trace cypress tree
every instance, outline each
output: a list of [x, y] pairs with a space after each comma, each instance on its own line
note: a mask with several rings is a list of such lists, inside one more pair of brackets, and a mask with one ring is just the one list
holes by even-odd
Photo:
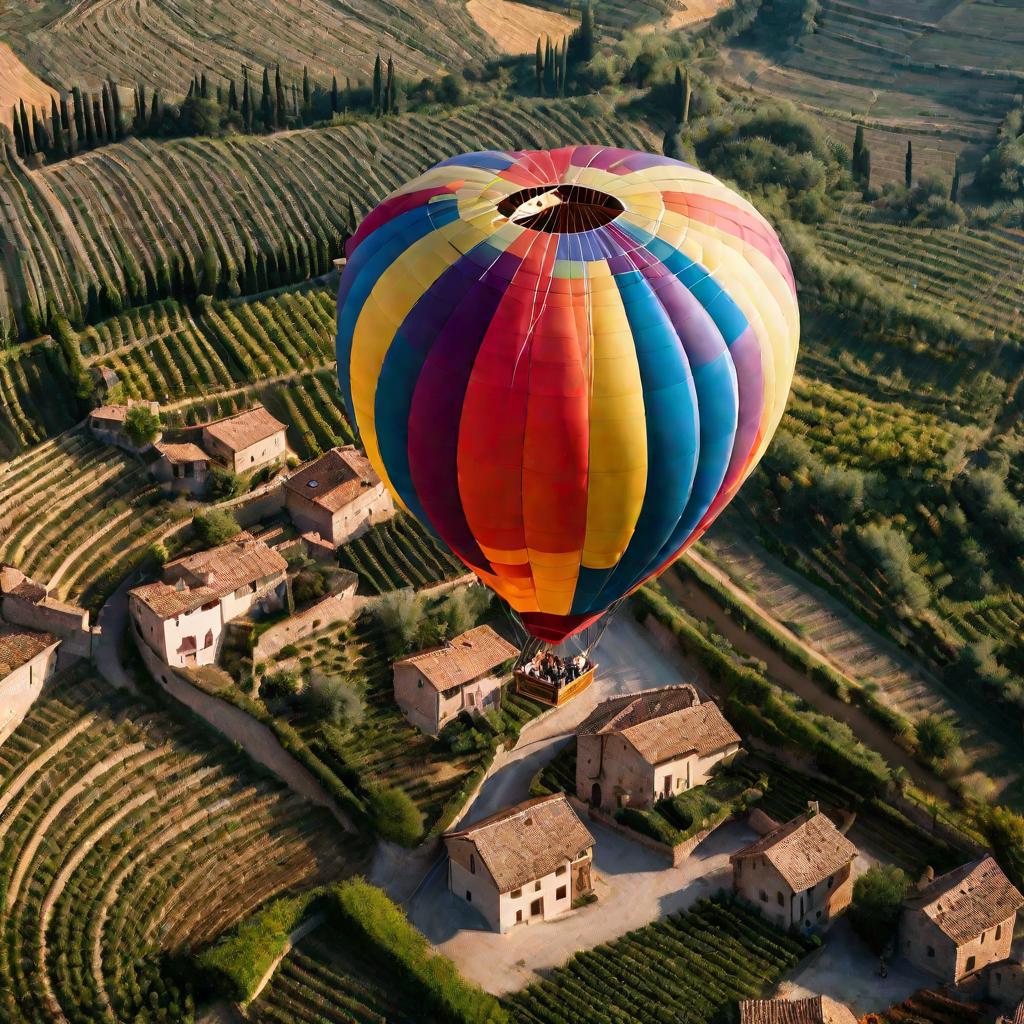
[[61, 123], [63, 129], [70, 130], [72, 122], [69, 111], [66, 92], [62, 92], [60, 96], [59, 104]]
[[224, 95], [222, 83], [218, 82], [216, 89], [216, 100], [218, 107], [224, 106]]
[[579, 29], [579, 60], [583, 62], [589, 61], [593, 58], [595, 50], [595, 24], [592, 6], [588, 0], [581, 13], [581, 21]]
[[545, 72], [544, 79], [545, 93], [549, 95], [554, 95], [555, 91], [555, 78], [554, 55], [550, 37], [547, 38], [545, 53]]
[[862, 185], [865, 190], [870, 187], [871, 173], [871, 160], [869, 148], [865, 146], [862, 157], [862, 176], [861, 181]]
[[684, 96], [683, 119], [685, 124], [689, 122], [692, 97], [692, 84], [689, 69], [687, 69], [685, 73], [684, 90], [685, 88]]
[[19, 119], [21, 123], [22, 136], [25, 149], [25, 155], [28, 156], [35, 152], [34, 139], [31, 130], [23, 98], [20, 103]]
[[46, 153], [50, 148], [50, 140], [45, 125], [41, 120], [33, 105], [31, 114], [32, 120], [35, 145], [36, 150], [41, 153]]
[[229, 112], [234, 112], [239, 109], [237, 91], [235, 81], [232, 77], [229, 82], [227, 107]]
[[907, 189], [912, 188], [913, 182], [913, 160], [912, 141], [908, 141], [905, 162], [905, 185]]
[[261, 107], [261, 118], [265, 132], [272, 132], [274, 125], [274, 114], [269, 75], [269, 70], [266, 66], [263, 73]]
[[252, 130], [252, 105], [250, 91], [250, 86], [247, 68], [243, 68], [243, 95], [241, 107], [241, 111], [244, 130], [250, 134]]
[[541, 37], [538, 36], [536, 47], [535, 60], [535, 67], [536, 89], [539, 96], [543, 96], [544, 74], [544, 56], [542, 48]]
[[119, 88], [113, 80], [109, 80], [109, 89], [111, 108], [111, 115], [108, 121], [111, 131], [111, 135], [112, 141], [120, 138], [123, 134], [123, 125], [121, 101]]
[[139, 109], [138, 120], [138, 130], [142, 131], [145, 125], [147, 110], [147, 100], [146, 96], [145, 85], [140, 82], [138, 92]]
[[332, 113], [337, 113], [340, 109], [340, 98], [337, 77], [336, 74], [332, 76], [331, 103], [331, 109]]
[[954, 203], [958, 203], [960, 183], [960, 168], [958, 157], [955, 162], [950, 192], [950, 201]]
[[375, 115], [380, 116], [382, 109], [382, 64], [379, 52], [376, 57], [373, 74], [372, 95], [373, 110]]
[[59, 111], [55, 97], [51, 96], [51, 130], [53, 138], [53, 155], [55, 160], [61, 160], [65, 158], [67, 154], [65, 142], [64, 131], [61, 122]]
[[200, 96], [204, 99], [209, 98], [208, 83], [207, 77], [204, 70], [201, 75], [200, 82]]
[[303, 105], [306, 110], [310, 108], [312, 96], [311, 87], [308, 70], [308, 67], [304, 66], [303, 73], [302, 96], [303, 94]]
[[559, 96], [564, 97], [566, 92], [566, 87], [568, 67], [568, 46], [566, 40], [563, 39], [561, 51], [561, 58], [559, 72]]
[[385, 98], [386, 112], [390, 114], [397, 113], [397, 83], [394, 66], [393, 57], [389, 56], [387, 64], [386, 89]]
[[12, 132], [15, 144], [16, 153], [19, 157], [24, 158], [26, 154], [22, 133], [19, 113], [17, 105], [12, 105]]
[[76, 126], [76, 122], [72, 119], [69, 124], [67, 133], [68, 139], [68, 150], [69, 156], [76, 156], [79, 150], [79, 139]]
[[280, 72], [280, 67], [278, 64], [275, 69], [275, 125], [279, 128], [285, 127], [286, 121], [286, 114], [285, 95]]
[[[116, 131], [114, 127], [114, 114], [113, 105], [107, 83], [104, 83], [101, 90], [102, 118], [103, 129], [100, 133], [101, 140], [112, 142], [116, 140]], [[99, 130], [101, 122], [97, 121], [97, 129]]]
[[677, 124], [681, 124], [685, 122], [685, 84], [683, 74], [681, 68], [677, 65], [675, 70], [674, 81], [673, 96], [674, 118]]
[[296, 84], [293, 82], [291, 85], [291, 95], [292, 105], [291, 109], [293, 114], [298, 115], [300, 111]]
[[87, 148], [94, 148], [98, 143], [98, 138], [96, 126], [96, 119], [95, 115], [97, 107], [95, 100], [90, 94], [86, 93], [83, 97], [83, 114], [85, 125], [85, 142]]
[[92, 99], [93, 117], [95, 126], [97, 145], [102, 144], [107, 138], [107, 124], [105, 118], [105, 113], [101, 98], [93, 95]]
[[86, 138], [86, 107], [80, 87], [74, 86], [72, 90], [72, 98], [74, 110], [74, 118], [77, 130], [79, 140]]
[[155, 88], [151, 98], [149, 121], [149, 130], [151, 134], [156, 134], [159, 130], [161, 115], [161, 107], [159, 90]]

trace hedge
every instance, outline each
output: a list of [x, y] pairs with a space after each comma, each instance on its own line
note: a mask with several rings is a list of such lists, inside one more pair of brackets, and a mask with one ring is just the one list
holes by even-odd
[[888, 766], [882, 757], [856, 740], [841, 744], [828, 734], [828, 729], [838, 724], [835, 720], [813, 711], [798, 711], [778, 687], [756, 670], [736, 663], [733, 658], [706, 638], [680, 609], [671, 603], [655, 585], [648, 584], [633, 596], [633, 610], [638, 619], [651, 615], [670, 630], [683, 647], [706, 667], [714, 677], [730, 687], [724, 710], [735, 725], [773, 745], [785, 746], [813, 754], [820, 768], [845, 780], [848, 785], [875, 795], [884, 793], [889, 783]]
[[289, 936], [305, 917], [310, 905], [320, 895], [316, 890], [298, 896], [280, 898], [272, 901], [259, 911], [241, 922], [213, 945], [194, 958], [195, 970], [206, 986], [218, 995], [236, 1002], [245, 1002], [252, 998], [258, 984], [274, 961], [283, 952]]
[[360, 878], [345, 880], [328, 891], [329, 906], [340, 926], [350, 933], [355, 932], [422, 990], [425, 1002], [424, 1019], [449, 1024], [509, 1024], [508, 1015], [493, 997], [463, 979], [452, 960], [432, 952], [426, 938], [409, 923], [403, 911], [382, 891]]

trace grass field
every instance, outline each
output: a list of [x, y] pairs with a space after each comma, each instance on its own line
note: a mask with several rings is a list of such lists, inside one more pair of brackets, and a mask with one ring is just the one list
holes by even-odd
[[164, 957], [187, 946], [208, 941], [278, 892], [313, 886], [345, 875], [353, 861], [352, 848], [329, 816], [288, 792], [278, 780], [253, 774], [243, 756], [156, 708], [86, 677], [59, 685], [40, 700], [0, 751], [0, 874], [4, 903], [0, 998], [6, 1019], [42, 1024], [63, 1017], [80, 1022], [135, 1019], [138, 1012], [162, 1009], [169, 1019], [184, 1019], [192, 1000], [187, 985], [179, 989], [167, 974]]
[[0, 270], [0, 318], [25, 330], [27, 309], [42, 318], [51, 300], [77, 326], [103, 308], [103, 296], [116, 295], [125, 306], [169, 296], [185, 280], [203, 281], [204, 255], [213, 251], [230, 292], [259, 290], [247, 285], [245, 267], [254, 265], [261, 288], [293, 283], [330, 269], [330, 259], [341, 254], [342, 240], [351, 231], [350, 204], [359, 217], [392, 189], [444, 157], [466, 150], [496, 148], [541, 148], [581, 140], [645, 149], [657, 146], [647, 129], [615, 117], [609, 104], [593, 98], [583, 101], [536, 101], [463, 107], [439, 116], [406, 116], [258, 137], [177, 140], [167, 142], [128, 140], [31, 173], [19, 164], [0, 167], [0, 201], [4, 231], [12, 242], [11, 257]]
[[550, 37], [553, 41], [569, 36], [578, 23], [564, 14], [546, 10], [515, 0], [469, 0], [467, 10], [478, 25], [494, 42], [503, 53], [522, 54], [534, 52], [538, 38]]

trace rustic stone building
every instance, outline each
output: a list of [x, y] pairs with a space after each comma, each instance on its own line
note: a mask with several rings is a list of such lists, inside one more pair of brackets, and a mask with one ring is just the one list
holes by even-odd
[[739, 896], [760, 909], [766, 918], [785, 930], [791, 927], [809, 929], [824, 926], [850, 905], [853, 887], [852, 866], [858, 850], [837, 828], [826, 814], [821, 813], [816, 803], [811, 803], [807, 811], [731, 856], [734, 890]]
[[154, 478], [166, 485], [166, 490], [176, 493], [201, 494], [208, 486], [210, 458], [202, 448], [191, 442], [179, 443], [158, 442], [154, 446], [159, 455], [151, 469]]
[[489, 626], [483, 625], [470, 630], [441, 646], [425, 650], [396, 661], [393, 666], [395, 699], [408, 720], [424, 732], [434, 736], [463, 710], [474, 715], [499, 708], [503, 676], [495, 670], [518, 655], [517, 649], [501, 637]]
[[373, 525], [389, 518], [395, 513], [391, 496], [365, 456], [352, 445], [332, 449], [291, 475], [284, 483], [286, 507], [294, 523], [301, 532], [315, 534], [335, 548], [359, 536]]
[[286, 454], [286, 425], [275, 418], [261, 405], [256, 405], [252, 409], [207, 425], [202, 430], [203, 447], [210, 455], [236, 473], [248, 473], [282, 460]]
[[949, 984], [958, 984], [965, 978], [992, 964], [1009, 960], [1017, 914], [1024, 904], [1024, 898], [989, 855], [932, 880], [925, 879], [904, 902], [900, 920], [899, 947], [902, 954], [914, 964]]
[[57, 669], [57, 653], [61, 638], [49, 633], [35, 631], [0, 621], [0, 742], [5, 741], [23, 719], [44, 685]]
[[745, 1000], [739, 1002], [740, 1024], [857, 1024], [857, 1018], [847, 1006], [823, 995], [801, 999], [789, 1000], [784, 998]]
[[478, 909], [495, 931], [504, 933], [516, 925], [550, 920], [569, 910], [575, 900], [593, 893], [592, 850], [595, 840], [561, 793], [520, 803], [444, 837], [449, 858], [448, 883], [450, 891]]
[[576, 793], [580, 799], [609, 812], [626, 805], [641, 807], [705, 783], [715, 765], [739, 749], [740, 738], [713, 701], [702, 702], [694, 686], [680, 684], [613, 698], [600, 703], [577, 729]]

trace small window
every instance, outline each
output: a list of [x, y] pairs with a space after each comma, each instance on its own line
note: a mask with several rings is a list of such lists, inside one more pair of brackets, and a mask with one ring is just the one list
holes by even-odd
[[932, 946], [927, 946], [927, 954], [928, 958], [935, 958], [936, 954], [935, 948]]
[[980, 936], [979, 944], [984, 944], [986, 936], [986, 933], [983, 931]]
[[514, 890], [510, 894], [512, 898], [516, 899], [522, 896], [522, 888]]
[[565, 874], [567, 870], [566, 864], [565, 866], [564, 864], [557, 867], [555, 872], [556, 876], [560, 876]]
[[565, 899], [567, 894], [567, 887], [564, 885], [557, 888], [556, 893], [556, 899], [561, 900]]
[[467, 890], [465, 895], [466, 901], [471, 903], [472, 901], [472, 895], [471, 891]]
[[778, 891], [777, 896], [777, 901], [779, 906], [785, 906], [785, 900], [784, 895], [782, 891]]
[[1002, 936], [1002, 924], [996, 926], [995, 935], [995, 941], [999, 941]]
[[760, 890], [760, 898], [762, 902], [768, 902], [768, 896], [766, 890]]
[[835, 876], [830, 876], [828, 880], [828, 887], [830, 890], [833, 886], [835, 881]]
[[476, 873], [476, 866], [475, 855], [471, 853], [469, 863], [470, 871], [471, 875]]
[[539, 892], [542, 888], [542, 884], [540, 880], [535, 881], [535, 891]]
[[424, 683], [422, 679], [418, 679], [417, 684], [418, 688], [423, 688]]
[[520, 909], [516, 911], [516, 923], [521, 923], [523, 920], [523, 911]]
[[816, 919], [820, 920], [822, 916], [822, 912], [823, 911], [820, 910], [816, 911]]
[[971, 972], [975, 970], [976, 966], [976, 956], [972, 956], [968, 958], [966, 965], [966, 971]]

